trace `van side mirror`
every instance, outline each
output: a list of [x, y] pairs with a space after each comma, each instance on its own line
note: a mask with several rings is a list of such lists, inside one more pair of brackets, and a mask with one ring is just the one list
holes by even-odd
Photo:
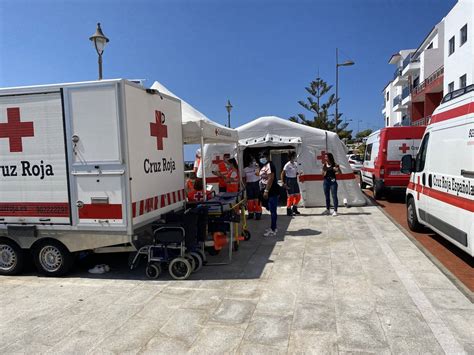
[[405, 174], [409, 174], [414, 171], [414, 160], [412, 156], [408, 154], [402, 157], [400, 167], [400, 171]]

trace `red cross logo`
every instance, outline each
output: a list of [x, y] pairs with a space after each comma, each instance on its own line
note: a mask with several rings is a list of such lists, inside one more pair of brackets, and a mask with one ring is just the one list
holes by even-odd
[[405, 144], [407, 143], [403, 143], [403, 145], [399, 147], [399, 150], [403, 152], [404, 155], [409, 149], [410, 151], [410, 147]]
[[218, 164], [224, 160], [221, 160], [219, 155], [217, 156], [216, 156], [215, 160], [212, 160], [213, 165], [214, 164]]
[[322, 150], [324, 151], [321, 151], [321, 155], [320, 156], [316, 156], [317, 161], [318, 160], [321, 160], [321, 162], [323, 165], [326, 161], [325, 157], [326, 151]]
[[194, 199], [197, 201], [203, 201], [203, 192], [201, 191], [199, 191], [194, 194]]
[[162, 112], [158, 111], [155, 111], [155, 119], [156, 123], [150, 123], [150, 133], [152, 137], [156, 137], [157, 139], [157, 150], [163, 150], [163, 139], [168, 137], [167, 134], [167, 127], [168, 126], [164, 125], [165, 120], [165, 116]]
[[14, 108], [7, 108], [7, 123], [0, 123], [0, 138], [8, 138], [9, 142], [10, 152], [23, 152], [22, 139], [24, 137], [34, 137], [34, 127], [33, 122], [20, 122], [20, 110], [19, 106]]

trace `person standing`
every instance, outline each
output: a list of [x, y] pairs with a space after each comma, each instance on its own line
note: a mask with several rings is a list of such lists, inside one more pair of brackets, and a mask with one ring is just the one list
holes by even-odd
[[325, 195], [326, 203], [326, 210], [322, 213], [328, 215], [330, 214], [330, 193], [332, 196], [334, 207], [334, 211], [332, 216], [337, 216], [338, 204], [338, 199], [337, 195], [338, 185], [337, 181], [336, 174], [341, 172], [339, 164], [336, 164], [332, 153], [326, 153], [325, 156], [325, 160], [322, 171], [323, 173], [323, 187]]
[[299, 215], [300, 213], [297, 208], [298, 204], [301, 200], [301, 196], [298, 182], [297, 178], [298, 174], [298, 166], [296, 160], [296, 152], [289, 152], [289, 161], [285, 165], [282, 171], [281, 175], [281, 179], [283, 183], [283, 187], [287, 190], [287, 215], [290, 216], [295, 215]]
[[220, 193], [227, 192], [226, 175], [227, 177], [228, 169], [228, 162], [230, 158], [230, 154], [226, 153], [223, 157], [223, 160], [218, 162], [217, 166], [217, 170], [212, 171], [212, 174], [218, 177], [218, 185], [219, 191]]
[[233, 158], [232, 158], [228, 160], [227, 169], [227, 173], [225, 177], [226, 187], [226, 192], [230, 192], [234, 193], [239, 192], [240, 188], [240, 178], [237, 161]]
[[201, 150], [199, 147], [196, 151], [195, 156], [195, 160], [193, 166], [193, 171], [196, 175], [200, 167], [201, 161]]
[[261, 155], [259, 161], [262, 166], [259, 174], [261, 178], [260, 183], [260, 187], [262, 192], [262, 198], [267, 201], [267, 208], [270, 212], [271, 216], [271, 224], [270, 228], [265, 231], [264, 236], [267, 237], [272, 237], [276, 236], [277, 230], [277, 210], [279, 194], [279, 190], [280, 188], [277, 182], [276, 175], [276, 170], [274, 165], [269, 159], [269, 153], [265, 151]]
[[261, 220], [262, 208], [259, 198], [260, 190], [260, 184], [259, 169], [258, 165], [252, 156], [249, 160], [249, 164], [244, 168], [246, 187], [248, 215], [249, 220], [254, 218], [257, 220]]

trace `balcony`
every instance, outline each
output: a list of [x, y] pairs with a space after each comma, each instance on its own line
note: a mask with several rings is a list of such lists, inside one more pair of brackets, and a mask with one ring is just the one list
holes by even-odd
[[404, 86], [406, 87], [403, 87], [401, 98], [402, 102], [403, 105], [407, 105], [411, 100], [411, 94], [410, 96], [411, 91], [409, 86]]
[[420, 60], [418, 59], [413, 59], [411, 54], [404, 59], [402, 67], [402, 76], [406, 76], [420, 70]]
[[393, 84], [394, 86], [398, 86], [406, 84], [408, 80], [408, 77], [402, 75], [402, 68], [400, 67], [396, 69], [396, 70], [394, 73], [394, 77]]
[[411, 125], [414, 126], [423, 126], [428, 125], [431, 119], [431, 116], [427, 116], [427, 117], [422, 118], [418, 120], [412, 122]]
[[423, 101], [424, 94], [434, 92], [443, 92], [443, 86], [444, 66], [441, 66], [427, 78], [421, 83], [412, 89], [412, 97], [413, 101]]
[[407, 106], [402, 104], [402, 95], [397, 95], [393, 100], [393, 111], [398, 112], [400, 112], [406, 110]]

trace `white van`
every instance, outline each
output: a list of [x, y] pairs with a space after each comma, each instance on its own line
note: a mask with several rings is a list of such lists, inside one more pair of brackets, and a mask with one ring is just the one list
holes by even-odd
[[447, 94], [443, 99], [439, 107], [435, 110], [427, 127], [419, 150], [415, 160], [409, 155], [404, 156], [402, 160], [402, 172], [411, 172], [410, 181], [406, 192], [407, 218], [408, 224], [411, 230], [416, 231], [423, 225], [427, 226], [472, 256], [474, 256], [474, 84]]

